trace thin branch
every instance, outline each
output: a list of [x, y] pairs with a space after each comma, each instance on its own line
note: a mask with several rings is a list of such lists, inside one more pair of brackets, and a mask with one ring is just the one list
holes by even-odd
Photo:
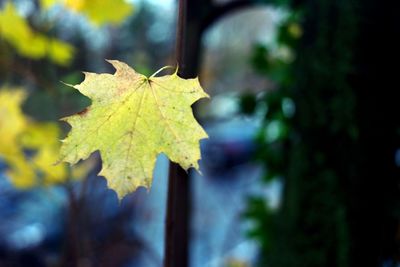
[[201, 28], [202, 32], [208, 28], [215, 22], [219, 19], [223, 17], [227, 14], [236, 10], [246, 7], [252, 6], [258, 4], [267, 4], [267, 1], [257, 0], [239, 0], [235, 1], [232, 1], [222, 5], [218, 5], [212, 4], [210, 7], [210, 11], [208, 15], [206, 15], [202, 22]]

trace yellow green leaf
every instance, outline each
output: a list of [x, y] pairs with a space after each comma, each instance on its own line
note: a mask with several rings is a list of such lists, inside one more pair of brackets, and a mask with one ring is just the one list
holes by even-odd
[[88, 157], [92, 152], [99, 150], [103, 161], [103, 166], [100, 174], [107, 178], [109, 187], [115, 190], [120, 199], [140, 186], [151, 187], [152, 175], [157, 155], [164, 153], [173, 161], [178, 163], [185, 169], [192, 167], [198, 169], [198, 161], [200, 157], [199, 141], [208, 136], [195, 119], [192, 112], [191, 105], [199, 99], [208, 96], [200, 86], [198, 79], [182, 79], [176, 73], [160, 77], [147, 77], [136, 72], [126, 64], [118, 61], [109, 61], [116, 69], [116, 74], [105, 74], [85, 73], [85, 79], [81, 84], [72, 86], [92, 100], [92, 105], [85, 110], [79, 113], [64, 119], [72, 126], [72, 130], [63, 142], [60, 153], [60, 160], [73, 164]]

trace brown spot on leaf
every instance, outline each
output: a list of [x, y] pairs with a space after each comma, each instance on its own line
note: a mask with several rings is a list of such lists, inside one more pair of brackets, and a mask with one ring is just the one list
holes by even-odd
[[90, 109], [86, 108], [81, 111], [77, 113], [77, 114], [81, 116], [85, 116], [89, 110]]

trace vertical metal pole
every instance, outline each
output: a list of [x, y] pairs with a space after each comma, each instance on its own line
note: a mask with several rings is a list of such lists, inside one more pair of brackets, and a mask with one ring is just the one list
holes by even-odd
[[[189, 267], [190, 237], [190, 219], [191, 201], [190, 178], [188, 174], [177, 164], [170, 162], [168, 191], [167, 212], [165, 235], [165, 252], [164, 267]], [[179, 0], [178, 27], [176, 41], [176, 60], [179, 66], [178, 75], [183, 78], [192, 78], [197, 76], [199, 62], [201, 34], [200, 25], [200, 15], [198, 11], [201, 4], [201, 0]]]

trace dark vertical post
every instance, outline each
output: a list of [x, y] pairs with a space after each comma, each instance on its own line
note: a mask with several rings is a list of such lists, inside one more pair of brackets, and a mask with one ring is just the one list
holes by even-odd
[[[191, 205], [190, 176], [179, 166], [180, 165], [170, 162], [167, 208], [165, 243], [165, 254], [164, 267], [184, 267], [189, 266], [190, 215]], [[179, 4], [178, 25], [176, 43], [176, 60], [179, 66], [178, 75], [183, 78], [193, 78], [197, 76], [198, 72], [201, 36], [199, 10], [202, 1], [198, 0], [180, 0]]]
[[[217, 6], [213, 5], [211, 0], [179, 0], [178, 25], [176, 41], [176, 59], [179, 68], [178, 75], [183, 78], [193, 78], [197, 76], [200, 62], [202, 33], [215, 21], [231, 11], [255, 3], [255, 1], [247, 0], [242, 0]], [[170, 165], [168, 190], [167, 211], [165, 241], [165, 254], [164, 267], [185, 267], [189, 266], [190, 215], [191, 205], [190, 177], [179, 165], [171, 162]]]

